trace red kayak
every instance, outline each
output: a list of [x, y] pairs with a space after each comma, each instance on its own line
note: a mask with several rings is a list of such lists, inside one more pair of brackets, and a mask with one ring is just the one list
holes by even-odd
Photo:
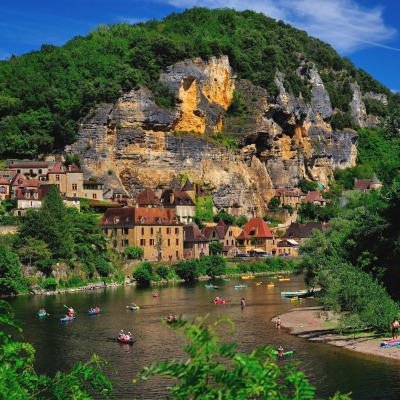
[[118, 336], [117, 339], [118, 342], [121, 343], [132, 345], [133, 345], [134, 341], [134, 338], [132, 336], [124, 335], [122, 336]]
[[225, 304], [229, 301], [225, 299], [221, 299], [219, 300], [215, 300], [213, 301], [215, 305], [216, 304]]

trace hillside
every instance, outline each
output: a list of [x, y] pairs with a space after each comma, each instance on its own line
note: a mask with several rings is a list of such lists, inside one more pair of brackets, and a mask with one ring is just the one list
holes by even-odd
[[83, 168], [112, 188], [125, 191], [133, 196], [146, 185], [160, 189], [172, 185], [179, 186], [183, 175], [202, 183], [214, 193], [217, 207], [238, 208], [237, 213], [264, 209], [272, 190], [279, 185], [293, 186], [304, 177], [326, 185], [334, 169], [355, 166], [357, 134], [348, 128], [373, 126], [392, 104], [394, 98], [390, 91], [362, 70], [357, 70], [348, 59], [342, 58], [328, 45], [284, 23], [250, 11], [216, 10], [193, 8], [181, 14], [172, 14], [162, 21], [151, 21], [134, 25], [122, 24], [99, 27], [85, 37], [76, 37], [61, 47], [43, 45], [41, 50], [0, 62], [0, 153], [2, 157], [37, 157], [41, 154], [64, 149], [80, 156]]

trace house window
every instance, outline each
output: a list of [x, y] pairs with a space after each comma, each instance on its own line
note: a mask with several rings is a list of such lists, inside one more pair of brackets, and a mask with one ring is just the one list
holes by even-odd
[[146, 240], [144, 239], [140, 239], [140, 246], [145, 246], [146, 244]]
[[234, 240], [233, 241], [232, 239], [231, 244], [234, 245]]
[[107, 235], [108, 235], [108, 229], [103, 229], [104, 234]]
[[128, 240], [124, 240], [124, 246], [128, 246], [129, 245], [129, 241]]
[[117, 240], [114, 240], [113, 243], [113, 247], [116, 248], [117, 248]]
[[170, 239], [168, 239], [167, 242], [168, 246], [170, 246]]
[[6, 192], [6, 188], [3, 186], [1, 187], [0, 188], [0, 193], [5, 193]]
[[29, 199], [30, 196], [29, 193], [26, 193], [25, 195], [26, 199]]
[[152, 236], [154, 232], [153, 231], [153, 227], [151, 227], [150, 229], [150, 233]]
[[142, 226], [141, 231], [141, 235], [144, 235], [144, 229]]
[[42, 169], [39, 169], [38, 172], [40, 174], [42, 174]]
[[175, 228], [175, 234], [179, 234], [179, 228]]
[[93, 193], [93, 197], [92, 195], [93, 199], [97, 199], [97, 194], [95, 193]]
[[229, 236], [232, 236], [232, 231], [229, 231]]
[[171, 228], [167, 227], [166, 229], [166, 233], [169, 234], [171, 233]]
[[38, 199], [38, 193], [34, 193], [33, 195], [34, 199]]
[[176, 245], [179, 245], [179, 239], [176, 239]]
[[60, 184], [56, 184], [57, 189], [60, 190]]
[[60, 175], [56, 174], [56, 181], [59, 181], [60, 179]]
[[179, 251], [176, 251], [176, 258], [179, 259]]
[[155, 240], [154, 239], [150, 239], [150, 246], [154, 246], [155, 242]]
[[123, 228], [123, 235], [128, 235], [129, 233], [129, 229], [127, 228]]
[[77, 184], [75, 183], [73, 184], [72, 185], [72, 190], [77, 190]]

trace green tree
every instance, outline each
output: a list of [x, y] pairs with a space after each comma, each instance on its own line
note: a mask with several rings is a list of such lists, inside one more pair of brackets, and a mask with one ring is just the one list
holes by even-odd
[[144, 249], [138, 246], [134, 246], [130, 245], [132, 246], [127, 246], [124, 248], [124, 252], [125, 256], [129, 259], [137, 260], [141, 260], [143, 257], [144, 253]]
[[241, 215], [243, 216], [238, 217], [235, 222], [236, 225], [240, 227], [242, 227], [246, 225], [248, 221], [248, 219], [245, 215]]
[[47, 244], [43, 241], [27, 235], [17, 248], [17, 252], [20, 257], [21, 261], [28, 261], [28, 265], [30, 266], [32, 262], [41, 259], [46, 259], [51, 258], [51, 253], [49, 249]]
[[277, 197], [272, 197], [268, 203], [268, 208], [274, 210], [278, 210], [280, 206], [280, 199]]
[[[173, 379], [176, 383], [168, 388], [171, 394], [171, 399], [224, 399], [228, 400], [260, 398], [267, 399], [315, 399], [315, 387], [309, 384], [304, 374], [296, 370], [293, 365], [280, 366], [274, 362], [276, 356], [270, 347], [264, 345], [257, 348], [249, 354], [241, 353], [236, 351], [236, 343], [223, 343], [217, 335], [218, 329], [226, 332], [226, 327], [219, 326], [225, 322], [233, 331], [233, 324], [228, 318], [209, 325], [201, 321], [196, 324], [190, 324], [184, 321], [174, 324], [173, 330], [185, 339], [185, 344], [181, 346], [187, 355], [188, 360], [174, 361], [162, 361], [144, 368], [137, 376], [134, 382], [140, 379], [145, 380], [153, 376], [161, 376]], [[336, 394], [333, 399], [349, 399], [349, 396]]]
[[144, 286], [148, 286], [153, 278], [153, 268], [151, 263], [149, 262], [145, 262], [143, 263], [138, 265], [134, 271], [133, 273], [133, 277], [136, 281], [138, 285]]
[[10, 250], [4, 246], [0, 246], [0, 294], [6, 294], [4, 295], [14, 294], [22, 292], [27, 291], [27, 285], [25, 280], [22, 275], [20, 267], [20, 263], [18, 255]]
[[223, 254], [222, 253], [223, 245], [221, 242], [214, 240], [209, 243], [209, 250], [210, 254], [214, 256]]
[[218, 222], [222, 219], [227, 225], [233, 225], [235, 221], [235, 217], [224, 210], [219, 210], [214, 216], [213, 218], [214, 222]]
[[58, 190], [55, 186], [51, 185], [44, 199], [42, 207], [38, 210], [29, 210], [23, 220], [19, 228], [19, 233], [22, 239], [30, 237], [40, 240], [46, 243], [54, 258], [70, 259], [74, 253], [73, 228], [71, 220], [68, 216], [67, 208], [64, 204]]
[[175, 273], [182, 279], [186, 281], [191, 282], [195, 281], [200, 275], [201, 269], [199, 264], [199, 260], [192, 259], [190, 260], [180, 261], [175, 267]]

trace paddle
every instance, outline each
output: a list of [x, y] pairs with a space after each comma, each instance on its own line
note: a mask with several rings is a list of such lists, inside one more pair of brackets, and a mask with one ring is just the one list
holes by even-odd
[[[68, 309], [71, 308], [69, 307], [64, 304], [63, 306]], [[74, 310], [74, 313], [76, 313], [78, 312]]]

